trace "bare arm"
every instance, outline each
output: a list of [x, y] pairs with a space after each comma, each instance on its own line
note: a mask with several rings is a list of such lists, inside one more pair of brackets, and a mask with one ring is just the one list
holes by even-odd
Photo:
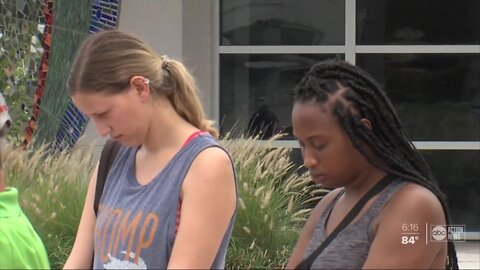
[[169, 262], [168, 268], [186, 269], [190, 268], [201, 269], [207, 269], [211, 267], [236, 207], [236, 196], [233, 169], [229, 158], [223, 150], [213, 146], [201, 152], [194, 161], [185, 179], [182, 189], [182, 202], [180, 223]]
[[98, 171], [98, 163], [91, 177], [80, 222], [72, 251], [67, 261], [64, 266], [64, 269], [91, 269], [93, 250], [93, 232], [94, 230], [96, 217], [93, 208], [94, 196], [96, 184], [96, 180]]
[[[409, 184], [397, 193], [387, 205], [378, 218], [378, 228], [367, 258], [363, 268], [368, 269], [374, 268], [381, 269], [395, 268], [396, 269], [415, 269], [444, 268], [446, 259], [447, 247], [445, 242], [431, 242], [429, 228], [431, 224], [445, 224], [445, 219], [442, 207], [437, 197], [428, 190], [415, 184]], [[404, 229], [409, 229], [408, 233], [418, 232], [418, 235], [408, 235], [403, 233], [408, 232]], [[415, 226], [418, 226], [418, 231], [415, 231]], [[402, 225], [407, 225], [403, 229]], [[406, 236], [407, 238], [401, 239]]]
[[303, 229], [299, 238], [292, 254], [286, 266], [286, 269], [294, 269], [303, 260], [303, 256], [310, 240], [312, 236], [316, 225], [321, 215], [325, 209], [328, 204], [337, 196], [341, 189], [337, 189], [330, 192], [319, 202], [310, 215]]

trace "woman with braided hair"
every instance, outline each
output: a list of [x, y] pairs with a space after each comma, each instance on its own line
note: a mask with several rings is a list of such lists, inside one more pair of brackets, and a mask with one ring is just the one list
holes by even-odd
[[412, 268], [419, 269], [458, 268], [455, 248], [452, 242], [430, 240], [430, 225], [448, 224], [449, 220], [446, 202], [425, 161], [410, 140], [391, 103], [379, 84], [366, 72], [344, 61], [328, 60], [314, 65], [295, 88], [292, 115], [293, 132], [301, 147], [304, 163], [314, 182], [333, 190], [321, 200], [312, 212], [303, 230], [286, 268], [311, 269]]

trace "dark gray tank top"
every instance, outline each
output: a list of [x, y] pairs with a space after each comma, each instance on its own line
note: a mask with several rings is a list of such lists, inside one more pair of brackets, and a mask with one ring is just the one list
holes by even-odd
[[[361, 269], [363, 266], [367, 257], [370, 246], [374, 238], [374, 229], [372, 226], [372, 222], [388, 202], [399, 189], [409, 182], [399, 180], [395, 180], [386, 187], [380, 194], [375, 201], [362, 217], [350, 224], [333, 239], [333, 240], [314, 261], [311, 266], [311, 269]], [[321, 215], [316, 225], [311, 239], [304, 254], [304, 259], [309, 255], [325, 240], [327, 236], [325, 231], [326, 221], [338, 199], [344, 193], [340, 191], [336, 198], [329, 204]]]
[[[142, 186], [137, 182], [135, 174], [135, 157], [137, 149], [122, 146], [106, 180], [104, 192], [101, 199], [94, 234], [94, 247], [95, 251], [94, 264], [94, 269], [163, 269], [167, 267], [174, 243], [176, 233], [177, 213], [183, 181], [193, 161], [202, 150], [211, 147], [221, 147], [209, 134], [203, 134], [196, 137], [185, 145], [169, 162], [161, 172], [148, 184]], [[224, 268], [226, 252], [232, 232], [236, 211], [235, 210], [211, 268]]]

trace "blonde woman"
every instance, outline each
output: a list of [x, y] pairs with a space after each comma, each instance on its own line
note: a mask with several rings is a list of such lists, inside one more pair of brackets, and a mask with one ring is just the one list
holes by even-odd
[[68, 90], [75, 105], [94, 122], [101, 136], [108, 136], [123, 144], [107, 177], [97, 217], [93, 209], [93, 202], [97, 169], [92, 176], [74, 247], [64, 268], [90, 268], [93, 254], [93, 268], [147, 268], [154, 269], [177, 268], [193, 268], [200, 269], [224, 267], [226, 251], [232, 231], [236, 209], [237, 194], [234, 167], [229, 155], [216, 141], [217, 132], [205, 117], [198, 97], [194, 80], [182, 63], [156, 54], [148, 45], [133, 35], [116, 30], [108, 30], [91, 35], [82, 44], [73, 63], [68, 84]]

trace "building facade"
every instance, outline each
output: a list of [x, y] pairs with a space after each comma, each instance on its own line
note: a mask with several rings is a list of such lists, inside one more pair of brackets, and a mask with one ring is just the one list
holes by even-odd
[[[159, 53], [183, 60], [197, 78], [205, 108], [209, 116], [218, 122], [222, 135], [232, 130], [233, 136], [241, 136], [252, 124], [252, 119], [259, 111], [268, 112], [273, 131], [288, 131], [290, 127], [290, 113], [292, 105], [292, 88], [312, 65], [321, 59], [342, 58], [361, 67], [371, 73], [385, 88], [415, 144], [428, 161], [442, 189], [448, 197], [453, 223], [466, 226], [468, 239], [480, 240], [480, 0], [420, 0], [412, 1], [390, 0], [144, 0], [122, 0], [118, 28], [135, 33], [145, 38]], [[294, 161], [300, 162], [298, 144], [288, 136], [275, 145], [292, 147]], [[86, 137], [97, 138], [92, 125], [88, 125]]]

